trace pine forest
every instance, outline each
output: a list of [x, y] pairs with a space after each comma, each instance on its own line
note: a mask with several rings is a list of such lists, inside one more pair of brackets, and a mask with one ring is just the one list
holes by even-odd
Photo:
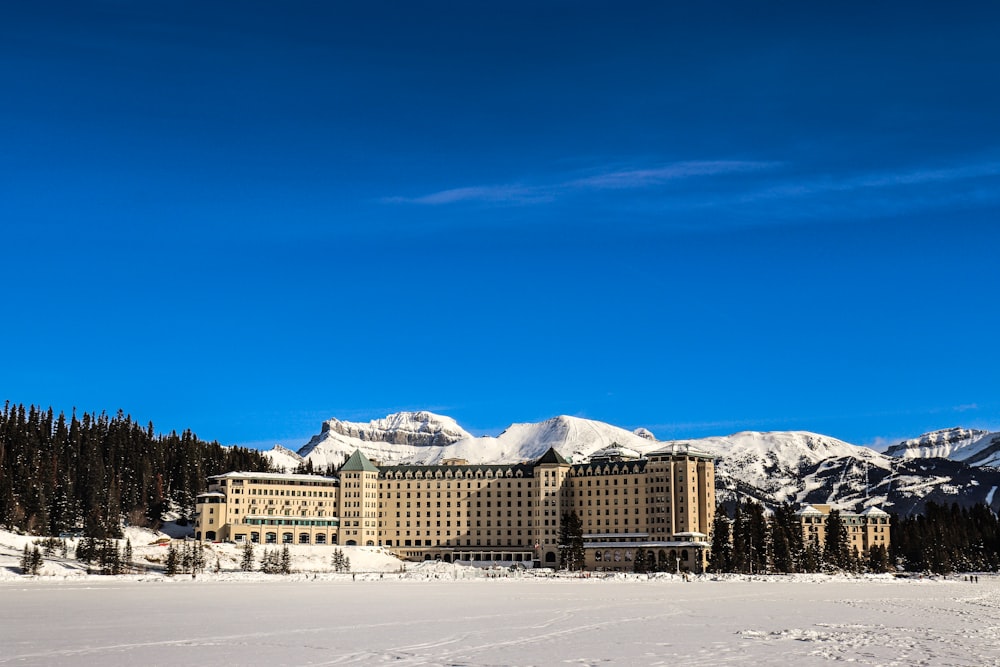
[[81, 532], [94, 538], [119, 537], [123, 525], [156, 527], [168, 510], [182, 517], [194, 516], [195, 496], [206, 488], [208, 476], [234, 470], [269, 471], [268, 460], [255, 450], [199, 440], [191, 431], [157, 435], [151, 422], [144, 427], [120, 411], [112, 418], [105, 414], [59, 414], [33, 406], [6, 404], [0, 414], [0, 527], [42, 536]]

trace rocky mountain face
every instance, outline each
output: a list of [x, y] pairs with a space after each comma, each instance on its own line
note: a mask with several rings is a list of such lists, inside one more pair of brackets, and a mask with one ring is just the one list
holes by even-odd
[[403, 412], [390, 415], [383, 419], [373, 420], [365, 424], [332, 419], [323, 423], [321, 433], [310, 440], [305, 446], [305, 454], [335, 434], [358, 440], [421, 447], [437, 447], [446, 446], [473, 436], [460, 427], [453, 419], [424, 411], [418, 412]]
[[944, 458], [961, 461], [973, 466], [1000, 466], [1000, 433], [956, 427], [927, 433], [916, 438], [903, 441], [886, 449], [888, 455], [907, 459]]
[[[772, 506], [779, 503], [827, 503], [851, 511], [874, 505], [903, 515], [921, 511], [926, 502], [967, 505], [983, 502], [1000, 512], [1000, 433], [950, 428], [901, 442], [883, 453], [811, 432], [744, 432], [723, 436], [682, 441], [717, 456], [717, 496], [725, 505], [750, 496]], [[267, 453], [275, 465], [289, 470], [307, 461], [318, 469], [340, 465], [356, 448], [381, 464], [406, 463], [430, 465], [448, 458], [461, 458], [473, 463], [512, 463], [537, 459], [551, 446], [573, 461], [583, 461], [596, 452], [617, 445], [643, 454], [672, 445], [674, 441], [658, 441], [648, 429], [628, 430], [596, 421], [562, 415], [539, 423], [514, 423], [498, 436], [473, 437], [450, 418], [423, 411], [399, 413], [363, 424], [332, 419], [324, 423], [320, 432], [295, 453], [279, 446]]]

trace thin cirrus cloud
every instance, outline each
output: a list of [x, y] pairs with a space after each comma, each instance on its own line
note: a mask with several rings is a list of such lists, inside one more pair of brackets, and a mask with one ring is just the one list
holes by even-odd
[[416, 197], [391, 197], [384, 200], [390, 203], [402, 203], [426, 205], [445, 205], [461, 203], [495, 203], [518, 204], [547, 203], [568, 195], [590, 191], [618, 190], [648, 188], [687, 178], [759, 171], [776, 167], [778, 162], [725, 161], [683, 161], [652, 168], [613, 170], [585, 177], [569, 179], [543, 185], [530, 185], [517, 183], [464, 187], [443, 190]]
[[850, 192], [862, 190], [879, 190], [914, 186], [945, 185], [958, 182], [1000, 176], [1000, 162], [991, 161], [943, 168], [903, 170], [892, 172], [878, 172], [835, 178], [817, 179], [795, 183], [783, 183], [742, 197], [741, 202], [746, 203], [763, 200], [805, 197], [829, 193]]

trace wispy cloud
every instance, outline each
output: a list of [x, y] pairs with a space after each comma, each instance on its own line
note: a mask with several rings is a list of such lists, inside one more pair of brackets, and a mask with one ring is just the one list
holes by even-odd
[[561, 197], [591, 191], [651, 188], [681, 179], [759, 171], [775, 167], [779, 163], [769, 162], [720, 160], [714, 161], [684, 161], [648, 168], [632, 168], [609, 170], [583, 177], [569, 178], [547, 184], [530, 185], [519, 183], [473, 186], [447, 189], [415, 197], [388, 197], [384, 202], [429, 205], [446, 205], [467, 202], [521, 204], [552, 202]]
[[444, 205], [465, 202], [511, 203], [528, 203], [549, 200], [553, 197], [545, 195], [542, 188], [517, 185], [501, 185], [465, 187], [444, 190], [413, 198], [399, 197], [392, 197], [384, 200], [388, 203], [405, 203], [429, 205]]
[[944, 184], [1000, 176], [1000, 162], [991, 161], [980, 163], [954, 166], [942, 168], [930, 168], [903, 170], [888, 172], [875, 172], [837, 177], [816, 178], [797, 182], [786, 182], [743, 196], [739, 201], [746, 203], [769, 199], [782, 199], [806, 197], [828, 193], [839, 193], [863, 190], [876, 190], [923, 185]]

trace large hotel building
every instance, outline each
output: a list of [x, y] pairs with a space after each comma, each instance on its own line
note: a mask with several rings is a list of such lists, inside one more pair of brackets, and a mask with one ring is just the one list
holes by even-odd
[[676, 444], [645, 455], [614, 446], [593, 455], [588, 463], [571, 464], [552, 448], [536, 461], [513, 464], [476, 465], [452, 458], [439, 465], [376, 465], [357, 450], [333, 477], [295, 474], [233, 472], [210, 478], [209, 491], [197, 497], [196, 538], [201, 540], [289, 544], [382, 546], [404, 559], [558, 567], [560, 526], [564, 514], [574, 512], [582, 522], [586, 568], [631, 571], [638, 551], [643, 551], [643, 560], [662, 569], [702, 572], [704, 568], [715, 506], [715, 474], [713, 456], [685, 444]]

